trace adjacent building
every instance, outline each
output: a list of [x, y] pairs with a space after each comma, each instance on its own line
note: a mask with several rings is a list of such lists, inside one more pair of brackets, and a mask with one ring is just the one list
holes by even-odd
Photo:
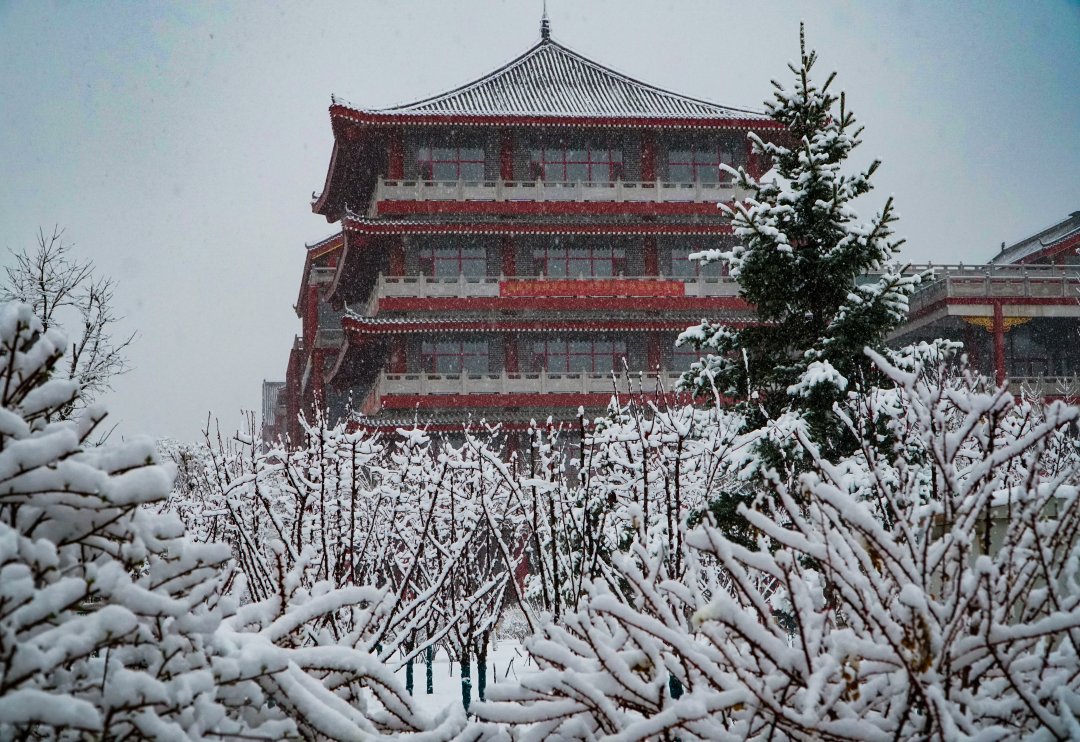
[[1006, 246], [986, 265], [936, 266], [934, 279], [924, 285], [912, 299], [908, 323], [893, 335], [893, 342], [904, 343], [943, 337], [962, 341], [972, 366], [1003, 384], [1007, 382], [1016, 390], [1023, 386], [1046, 396], [1076, 398], [1080, 391], [1080, 272], [1080, 210], [1062, 221], [1012, 245]]

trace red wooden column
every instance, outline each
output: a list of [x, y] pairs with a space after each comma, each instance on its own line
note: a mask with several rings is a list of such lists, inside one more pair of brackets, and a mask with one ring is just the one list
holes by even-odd
[[1006, 376], [1005, 367], [1005, 348], [1004, 337], [1005, 331], [1004, 324], [1003, 307], [1000, 302], [996, 302], [993, 307], [993, 322], [992, 326], [994, 355], [995, 381], [998, 386], [1004, 385]]
[[500, 143], [500, 178], [505, 181], [510, 181], [514, 180], [514, 135], [513, 130], [507, 130], [502, 132]]
[[390, 237], [390, 242], [388, 254], [388, 270], [390, 276], [400, 277], [405, 275], [405, 254], [403, 240], [402, 236], [399, 235]]
[[387, 178], [393, 180], [400, 180], [404, 178], [404, 141], [403, 130], [398, 127], [389, 130], [388, 155], [388, 167]]
[[319, 292], [318, 286], [309, 286], [307, 290], [306, 298], [306, 305], [304, 309], [303, 324], [303, 336], [305, 352], [310, 354], [314, 347], [315, 335], [318, 328], [318, 314]]
[[641, 180], [647, 182], [656, 180], [657, 176], [657, 145], [655, 133], [651, 131], [643, 131], [641, 137], [642, 156], [641, 159]]
[[747, 140], [746, 144], [747, 150], [746, 170], [750, 176], [756, 179], [763, 175], [763, 163], [762, 159], [753, 149], [752, 145]]
[[661, 364], [661, 356], [660, 337], [658, 333], [653, 332], [646, 335], [648, 371], [654, 371], [660, 368]]
[[[507, 373], [516, 373], [520, 371], [519, 365], [518, 348], [515, 334], [507, 333], [500, 336], [503, 344], [503, 370]], [[505, 235], [502, 240], [502, 260], [501, 271], [504, 276], [511, 277], [516, 275], [516, 268], [515, 253], [516, 245], [512, 235]]]
[[660, 271], [659, 268], [659, 259], [657, 241], [656, 237], [651, 235], [644, 237], [644, 273], [648, 276], [658, 276]]
[[406, 339], [404, 335], [396, 335], [391, 338], [390, 343], [390, 354], [388, 366], [388, 372], [394, 374], [402, 374], [407, 373], [407, 362]]
[[325, 360], [327, 353], [327, 349], [316, 349], [312, 351], [311, 358], [312, 369], [311, 376], [312, 380], [313, 412], [318, 413], [326, 409], [325, 380]]
[[503, 237], [501, 249], [502, 249], [502, 256], [501, 271], [504, 276], [511, 277], [516, 275], [516, 260], [515, 256], [516, 246], [513, 236], [508, 235]]
[[516, 335], [512, 333], [507, 333], [502, 336], [504, 351], [504, 370], [508, 373], [518, 373], [520, 370], [519, 365], [518, 348]]

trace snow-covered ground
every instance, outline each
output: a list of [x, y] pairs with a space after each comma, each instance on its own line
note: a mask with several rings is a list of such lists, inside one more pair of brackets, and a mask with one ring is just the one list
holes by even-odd
[[[436, 655], [433, 665], [433, 694], [427, 695], [425, 668], [423, 661], [414, 663], [414, 695], [425, 712], [433, 715], [451, 703], [461, 704], [461, 684], [460, 667], [457, 662], [451, 662], [446, 652], [441, 650]], [[496, 684], [515, 680], [528, 673], [535, 672], [535, 666], [516, 639], [495, 641], [493, 650], [488, 653], [487, 684], [489, 688]], [[472, 667], [473, 702], [478, 700], [478, 687], [477, 668], [474, 660]], [[404, 686], [405, 680], [405, 668], [397, 673]]]

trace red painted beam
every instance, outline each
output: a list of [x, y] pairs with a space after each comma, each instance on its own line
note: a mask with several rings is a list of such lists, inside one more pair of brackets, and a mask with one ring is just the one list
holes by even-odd
[[[344, 317], [341, 326], [348, 332], [351, 343], [361, 344], [366, 337], [387, 335], [396, 336], [406, 332], [429, 333], [460, 332], [533, 332], [632, 331], [636, 332], [667, 331], [682, 332], [688, 325], [686, 319], [661, 320], [621, 320], [603, 319], [581, 320], [539, 320], [517, 319], [493, 320], [482, 319], [464, 320], [435, 319], [431, 320], [411, 318], [393, 322], [368, 321], [352, 317]], [[747, 326], [753, 323], [742, 321], [727, 321], [726, 325], [737, 328]]]
[[586, 202], [564, 201], [436, 201], [384, 200], [378, 202], [377, 209], [380, 216], [400, 216], [453, 214], [503, 216], [569, 216], [573, 215], [602, 216], [620, 215], [651, 216], [722, 215], [716, 202], [616, 202], [612, 201]]
[[443, 222], [397, 221], [381, 222], [353, 216], [343, 218], [342, 223], [347, 230], [363, 234], [519, 234], [589, 235], [598, 234], [633, 235], [663, 234], [682, 235], [715, 234], [731, 234], [733, 230], [729, 223], [700, 224], [664, 224], [648, 223], [626, 224], [570, 224], [566, 223], [538, 224], [478, 223], [450, 224]]
[[379, 312], [495, 310], [545, 310], [556, 311], [579, 310], [604, 310], [685, 311], [698, 310], [705, 311], [721, 309], [749, 310], [750, 306], [740, 297], [704, 297], [672, 296], [652, 297], [632, 296], [610, 297], [546, 297], [508, 296], [504, 297], [451, 297], [441, 298], [419, 297], [387, 297], [379, 300]]

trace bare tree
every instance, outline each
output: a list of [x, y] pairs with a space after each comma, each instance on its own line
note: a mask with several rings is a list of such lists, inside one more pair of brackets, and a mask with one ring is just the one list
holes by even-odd
[[64, 239], [64, 230], [55, 226], [50, 235], [39, 229], [35, 246], [32, 250], [12, 251], [14, 263], [6, 268], [0, 284], [0, 300], [27, 303], [41, 322], [44, 330], [58, 329], [68, 336], [68, 347], [64, 360], [55, 367], [55, 376], [76, 381], [80, 389], [79, 402], [68, 405], [57, 414], [69, 418], [79, 405], [85, 406], [103, 391], [111, 389], [111, 379], [129, 371], [126, 350], [135, 338], [135, 333], [117, 337], [113, 334], [122, 317], [116, 314], [113, 305], [114, 278], [96, 274], [94, 261], [77, 259], [72, 253], [73, 245]]

